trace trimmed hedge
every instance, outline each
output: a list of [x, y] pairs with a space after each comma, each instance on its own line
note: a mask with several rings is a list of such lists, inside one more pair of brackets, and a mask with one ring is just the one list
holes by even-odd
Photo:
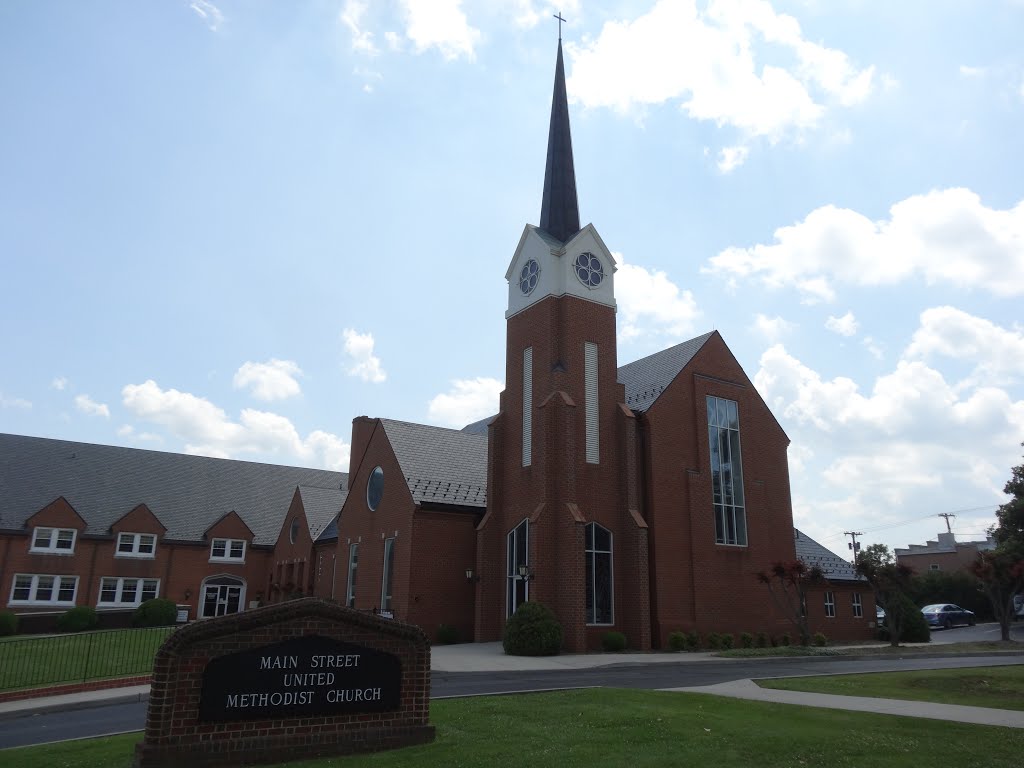
[[133, 627], [150, 627], [171, 626], [176, 623], [177, 615], [177, 607], [174, 601], [166, 599], [157, 598], [145, 601], [135, 610], [133, 617]]
[[605, 652], [620, 652], [626, 649], [627, 641], [624, 633], [616, 631], [607, 631], [602, 637], [602, 647]]
[[532, 656], [556, 655], [560, 652], [563, 636], [563, 629], [551, 609], [540, 603], [528, 601], [519, 605], [513, 616], [507, 621], [503, 635], [503, 647], [507, 655]]
[[0, 636], [16, 635], [18, 624], [18, 616], [12, 612], [8, 611], [0, 611]]
[[90, 606], [77, 606], [70, 609], [58, 618], [57, 623], [58, 630], [61, 632], [79, 632], [95, 628], [98, 623], [98, 617], [95, 609]]

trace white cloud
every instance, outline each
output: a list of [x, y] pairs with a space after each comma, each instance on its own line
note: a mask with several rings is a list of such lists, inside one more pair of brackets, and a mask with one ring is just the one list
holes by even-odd
[[1006, 211], [985, 207], [976, 193], [960, 187], [913, 196], [891, 206], [889, 219], [875, 222], [857, 212], [828, 205], [814, 210], [801, 222], [775, 230], [773, 244], [759, 244], [748, 248], [731, 247], [712, 257], [702, 271], [736, 277], [758, 277], [764, 285], [774, 288], [792, 285], [812, 299], [829, 300], [834, 295], [832, 283], [859, 285], [893, 284], [920, 275], [928, 284], [945, 283], [960, 287], [984, 289], [1001, 298], [1024, 294], [1024, 200]]
[[939, 356], [975, 365], [971, 378], [992, 383], [1002, 383], [1024, 377], [1024, 333], [1019, 329], [1009, 330], [950, 306], [926, 309], [920, 316], [920, 324], [904, 354], [905, 359], [929, 360]]
[[829, 330], [840, 335], [847, 337], [854, 336], [857, 332], [859, 326], [852, 311], [849, 311], [841, 317], [837, 317], [830, 315], [825, 322], [825, 327]]
[[51, 387], [56, 390], [61, 391], [65, 390], [68, 384], [68, 379], [64, 377], [55, 377], [51, 383]]
[[251, 393], [255, 398], [266, 401], [279, 400], [300, 394], [300, 386], [295, 377], [301, 375], [302, 371], [294, 361], [286, 360], [272, 359], [265, 363], [256, 363], [248, 361], [242, 365], [234, 375], [233, 384], [236, 389], [249, 387]]
[[882, 360], [884, 356], [883, 346], [872, 337], [867, 336], [862, 339], [862, 343], [869, 353], [877, 360]]
[[136, 442], [142, 442], [163, 443], [163, 437], [155, 433], [147, 432], [136, 432], [133, 426], [129, 424], [125, 424], [117, 429], [118, 436]]
[[479, 42], [481, 35], [480, 31], [469, 24], [466, 16], [461, 7], [461, 0], [399, 0], [406, 26], [405, 35], [412, 42], [417, 54], [435, 47], [445, 59], [452, 60], [462, 57], [472, 60], [474, 56], [474, 47]]
[[985, 67], [962, 65], [960, 65], [959, 72], [962, 77], [969, 78], [975, 78], [980, 77], [986, 74], [987, 70]]
[[460, 428], [468, 424], [496, 413], [499, 405], [499, 395], [504, 387], [503, 383], [495, 379], [486, 377], [478, 377], [471, 379], [457, 379], [451, 381], [451, 387], [447, 393], [439, 394], [429, 401], [428, 412], [430, 420], [443, 425]]
[[556, 14], [562, 15], [570, 25], [579, 14], [579, 0], [562, 0], [558, 4], [547, 2], [536, 3], [532, 0], [512, 0], [508, 4], [513, 14], [513, 21], [519, 28], [534, 28], [538, 23], [549, 20]]
[[77, 409], [81, 412], [90, 415], [102, 416], [106, 418], [110, 418], [110, 412], [107, 405], [94, 401], [88, 394], [81, 394], [74, 397], [74, 402]]
[[749, 147], [745, 146], [734, 146], [721, 149], [719, 153], [718, 168], [723, 174], [727, 174], [744, 163], [749, 154]]
[[211, 31], [217, 31], [223, 22], [224, 18], [223, 14], [217, 6], [207, 0], [193, 0], [189, 6], [207, 25]]
[[375, 383], [385, 382], [387, 375], [381, 365], [380, 359], [373, 354], [375, 342], [372, 333], [360, 334], [352, 329], [344, 329], [343, 335], [345, 351], [353, 361], [347, 370], [348, 374], [360, 378], [364, 381]]
[[123, 404], [136, 418], [165, 427], [176, 437], [184, 441], [186, 453], [227, 458], [248, 454], [270, 455], [340, 471], [347, 470], [350, 446], [337, 436], [317, 429], [303, 439], [291, 422], [281, 415], [253, 409], [243, 409], [237, 422], [229, 419], [223, 410], [204, 398], [172, 389], [164, 390], [152, 379], [143, 383], [126, 385], [122, 391]]
[[784, 335], [788, 333], [794, 328], [794, 324], [786, 320], [779, 316], [771, 317], [760, 313], [756, 314], [753, 326], [753, 330], [771, 342], [776, 341]]
[[33, 406], [31, 402], [22, 398], [5, 396], [2, 391], [0, 393], [0, 408], [30, 409]]
[[856, 68], [845, 53], [806, 40], [795, 17], [777, 13], [766, 0], [712, 0], [701, 13], [693, 0], [661, 0], [647, 13], [631, 20], [608, 21], [596, 39], [581, 45], [566, 45], [574, 62], [568, 85], [571, 95], [585, 105], [611, 107], [620, 111], [677, 100], [692, 118], [733, 126], [747, 136], [764, 136], [775, 141], [792, 131], [816, 127], [831, 104], [847, 106], [861, 102], [872, 92], [874, 67]]
[[626, 263], [622, 254], [614, 253], [618, 266], [615, 276], [616, 299], [618, 304], [619, 340], [626, 342], [647, 335], [659, 335], [680, 338], [692, 333], [696, 319], [701, 315], [691, 291], [681, 291], [663, 271], [650, 271], [642, 267]]
[[351, 31], [352, 43], [352, 49], [357, 52], [368, 55], [375, 55], [379, 52], [373, 41], [373, 33], [363, 28], [363, 18], [368, 6], [366, 0], [347, 0], [339, 14], [339, 21]]

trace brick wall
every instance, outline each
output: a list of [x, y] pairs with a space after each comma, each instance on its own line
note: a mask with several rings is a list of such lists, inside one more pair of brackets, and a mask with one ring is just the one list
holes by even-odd
[[[136, 748], [136, 768], [169, 768], [173, 766], [223, 766], [282, 761], [377, 750], [433, 741], [434, 729], [429, 725], [430, 645], [426, 635], [416, 627], [383, 619], [314, 598], [306, 598], [191, 625], [174, 634], [158, 652], [155, 660], [144, 739]], [[327, 716], [271, 717], [259, 720], [203, 722], [199, 714], [204, 668], [215, 658], [308, 635], [317, 635], [391, 654], [401, 663], [401, 696], [399, 710]]]

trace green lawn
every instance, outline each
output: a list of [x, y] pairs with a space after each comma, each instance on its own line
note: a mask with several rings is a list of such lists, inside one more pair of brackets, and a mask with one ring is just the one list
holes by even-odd
[[174, 631], [174, 626], [148, 629], [111, 630], [39, 637], [16, 637], [0, 642], [0, 690], [9, 690], [82, 681], [86, 680], [147, 674], [151, 672], [155, 652], [170, 633]]
[[803, 677], [760, 680], [756, 682], [763, 688], [770, 688], [842, 695], [873, 697], [987, 707], [1024, 711], [1024, 664], [1011, 666], [906, 672]]
[[[291, 763], [292, 768], [321, 766], [398, 768], [440, 764], [448, 768], [526, 766], [659, 768], [663, 766], [707, 765], [716, 768], [795, 768], [819, 766], [859, 768], [866, 765], [881, 768], [939, 764], [970, 768], [1019, 768], [1024, 744], [1023, 730], [742, 701], [697, 694], [609, 689], [589, 689], [554, 693], [444, 700], [432, 703], [432, 721], [437, 729], [437, 741], [430, 745], [360, 756]], [[0, 752], [0, 763], [27, 768], [127, 768], [131, 763], [132, 751], [141, 733], [107, 738]]]

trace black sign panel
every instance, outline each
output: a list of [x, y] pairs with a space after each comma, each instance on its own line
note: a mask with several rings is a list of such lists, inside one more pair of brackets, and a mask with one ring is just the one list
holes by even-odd
[[305, 636], [224, 656], [211, 660], [204, 671], [199, 716], [202, 721], [244, 720], [376, 712], [395, 710], [400, 707], [401, 663], [395, 655], [321, 636]]

